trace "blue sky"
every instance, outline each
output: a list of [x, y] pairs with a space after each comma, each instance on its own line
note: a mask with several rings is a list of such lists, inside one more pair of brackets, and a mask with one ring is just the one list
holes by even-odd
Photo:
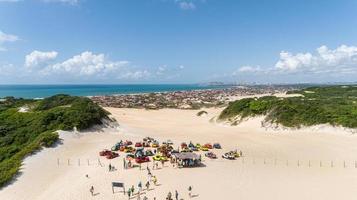
[[212, 81], [274, 83], [315, 82], [356, 81], [357, 67], [357, 1], [349, 0], [241, 0], [55, 0], [0, 0], [0, 84], [59, 83], [191, 83]]

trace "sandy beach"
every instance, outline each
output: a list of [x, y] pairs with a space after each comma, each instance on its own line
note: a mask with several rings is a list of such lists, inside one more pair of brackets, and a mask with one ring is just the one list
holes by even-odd
[[[221, 108], [204, 109], [209, 113], [205, 116], [197, 117], [197, 110], [179, 110], [169, 109], [153, 110], [106, 108], [121, 125], [117, 130], [108, 128], [97, 131], [92, 131], [77, 133], [61, 132], [62, 143], [53, 148], [44, 149], [40, 152], [25, 159], [21, 172], [18, 178], [0, 191], [0, 199], [22, 200], [29, 199], [39, 200], [50, 199], [129, 199], [120, 192], [112, 193], [111, 182], [123, 182], [128, 189], [132, 184], [136, 187], [140, 180], [144, 184], [148, 179], [145, 163], [142, 170], [136, 168], [124, 170], [122, 160], [125, 154], [121, 153], [119, 158], [108, 160], [97, 155], [102, 149], [109, 148], [118, 141], [129, 139], [135, 142], [147, 136], [151, 136], [161, 141], [171, 139], [176, 146], [183, 142], [208, 143], [219, 142], [224, 149], [214, 151], [219, 157], [216, 161], [204, 158], [204, 167], [181, 169], [173, 168], [168, 162], [163, 168], [151, 171], [158, 179], [159, 186], [151, 186], [151, 191], [144, 190], [141, 197], [146, 196], [150, 199], [165, 199], [168, 192], [178, 190], [180, 199], [188, 199], [188, 187], [193, 186], [194, 199], [325, 199], [354, 199], [357, 192], [357, 169], [354, 164], [357, 159], [357, 137], [349, 132], [330, 127], [298, 130], [267, 130], [261, 127], [260, 118], [251, 119], [237, 126], [231, 126], [215, 122], [215, 117], [220, 113]], [[225, 152], [236, 149], [241, 149], [245, 156], [234, 161], [224, 160], [220, 156]], [[107, 171], [109, 162], [118, 169], [112, 172]], [[92, 185], [95, 189], [95, 196], [91, 196], [89, 190]], [[152, 168], [152, 162], [147, 165]]]

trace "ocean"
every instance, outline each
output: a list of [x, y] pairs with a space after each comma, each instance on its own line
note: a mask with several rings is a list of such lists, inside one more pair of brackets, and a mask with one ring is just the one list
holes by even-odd
[[125, 84], [121, 85], [0, 85], [0, 98], [8, 96], [11, 96], [19, 98], [43, 98], [51, 96], [57, 94], [67, 94], [77, 96], [87, 96], [104, 95], [123, 94], [142, 93], [159, 92], [182, 91], [194, 90], [203, 89], [214, 89], [228, 87], [226, 86], [211, 86], [196, 84], [128, 84], [124, 85]]

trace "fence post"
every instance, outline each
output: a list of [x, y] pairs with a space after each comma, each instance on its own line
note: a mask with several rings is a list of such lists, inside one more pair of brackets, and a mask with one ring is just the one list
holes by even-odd
[[320, 159], [320, 167], [322, 167], [322, 161]]
[[67, 159], [67, 162], [69, 166], [70, 164], [70, 159]]
[[346, 163], [344, 159], [344, 168], [346, 168]]
[[266, 161], [264, 157], [264, 164], [266, 164]]
[[309, 159], [309, 167], [311, 167], [311, 161]]
[[299, 160], [298, 159], [297, 165], [299, 168], [300, 164]]

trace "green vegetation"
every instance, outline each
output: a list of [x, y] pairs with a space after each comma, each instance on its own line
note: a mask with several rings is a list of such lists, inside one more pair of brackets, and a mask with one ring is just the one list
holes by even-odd
[[298, 128], [302, 126], [309, 126], [327, 123], [336, 126], [340, 125], [344, 127], [353, 128], [357, 128], [357, 86], [353, 85], [348, 86], [336, 86], [312, 87], [296, 91], [290, 91], [289, 94], [301, 94], [302, 96], [284, 98], [280, 98], [272, 96], [257, 98], [250, 98], [240, 100], [230, 103], [228, 107], [222, 111], [219, 117], [222, 120], [235, 120], [237, 116], [241, 119], [262, 115], [265, 115], [265, 121], [268, 122], [280, 124], [287, 127], [293, 127]]
[[[16, 99], [12, 97], [5, 98], [4, 101], [0, 101], [0, 187], [7, 183], [18, 171], [21, 166], [21, 163], [24, 157], [44, 147], [51, 147], [58, 139], [58, 134], [54, 132], [57, 130], [71, 130], [75, 127], [80, 130], [88, 128], [95, 124], [101, 124], [101, 120], [107, 117], [107, 112], [87, 98], [81, 97], [74, 97], [66, 95], [57, 95], [52, 97], [41, 100], [34, 100]], [[20, 106], [26, 106], [32, 108], [27, 112], [18, 112]]]

